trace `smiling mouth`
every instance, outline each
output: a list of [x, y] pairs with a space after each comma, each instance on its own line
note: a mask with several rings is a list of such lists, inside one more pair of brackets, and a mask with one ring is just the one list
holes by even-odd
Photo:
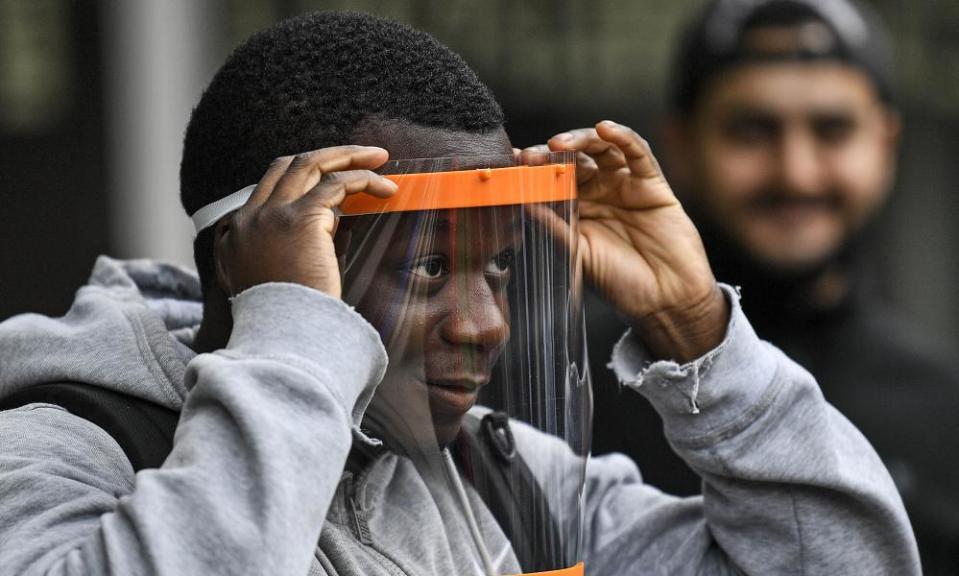
[[774, 197], [760, 197], [753, 200], [750, 204], [750, 208], [757, 212], [772, 212], [784, 210], [831, 211], [837, 211], [840, 207], [839, 201], [832, 197], [806, 197], [784, 196], [776, 196]]

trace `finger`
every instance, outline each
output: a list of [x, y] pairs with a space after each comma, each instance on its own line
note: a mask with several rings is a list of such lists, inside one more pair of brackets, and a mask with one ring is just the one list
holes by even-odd
[[549, 156], [550, 150], [548, 146], [544, 144], [531, 146], [522, 150], [520, 159], [523, 165], [531, 165], [529, 166], [541, 165], [549, 162]]
[[548, 145], [553, 151], [572, 150], [580, 151], [592, 157], [601, 170], [615, 170], [626, 166], [624, 155], [616, 145], [600, 137], [594, 128], [582, 128], [558, 134], [549, 140]]
[[261, 205], [268, 199], [276, 184], [287, 170], [295, 156], [285, 156], [274, 159], [257, 185], [245, 206], [255, 207]]
[[302, 204], [313, 208], [318, 207], [333, 208], [339, 205], [347, 195], [363, 192], [382, 198], [391, 197], [397, 190], [399, 185], [383, 176], [368, 170], [351, 170], [325, 174], [319, 183], [296, 201], [298, 205]]
[[595, 160], [588, 155], [582, 152], [576, 152], [576, 176], [577, 184], [582, 184], [593, 178], [599, 169]]
[[607, 120], [601, 122], [596, 125], [597, 134], [604, 140], [616, 145], [624, 155], [626, 163], [633, 175], [643, 178], [653, 178], [662, 177], [662, 172], [647, 142], [631, 129], [625, 126]]
[[276, 184], [267, 202], [285, 204], [300, 198], [320, 183], [324, 174], [331, 172], [358, 169], [376, 169], [388, 159], [388, 152], [382, 148], [350, 145], [326, 148], [296, 155], [283, 175]]

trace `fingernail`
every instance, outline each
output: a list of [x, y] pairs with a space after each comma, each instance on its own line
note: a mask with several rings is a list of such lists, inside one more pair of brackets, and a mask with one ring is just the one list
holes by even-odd
[[613, 128], [619, 128], [619, 124], [613, 121], [609, 120], [605, 120], [601, 123], [608, 127]]
[[573, 139], [573, 135], [569, 133], [561, 133], [554, 136], [555, 141], [556, 140], [563, 141], [568, 141]]

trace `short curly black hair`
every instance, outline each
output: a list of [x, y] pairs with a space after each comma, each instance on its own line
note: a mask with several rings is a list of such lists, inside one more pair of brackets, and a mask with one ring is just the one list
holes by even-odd
[[[180, 173], [182, 205], [188, 214], [245, 186], [257, 182], [274, 158], [325, 147], [348, 144], [351, 133], [365, 118], [397, 119], [425, 126], [482, 133], [503, 126], [503, 112], [491, 92], [457, 54], [426, 33], [381, 17], [351, 12], [318, 12], [287, 19], [253, 36], [235, 50], [213, 78], [193, 112], [186, 130]], [[199, 235], [194, 245], [195, 259], [205, 290], [212, 273], [212, 233], [209, 229]]]

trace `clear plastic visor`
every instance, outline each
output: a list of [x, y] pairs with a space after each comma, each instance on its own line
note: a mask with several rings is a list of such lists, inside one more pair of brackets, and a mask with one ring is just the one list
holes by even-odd
[[366, 411], [363, 426], [369, 436], [383, 442], [384, 449], [366, 448], [367, 458], [356, 470], [358, 479], [386, 453], [397, 459], [397, 470], [411, 473], [411, 503], [423, 522], [442, 523], [437, 553], [450, 557], [460, 574], [498, 575], [570, 569], [579, 563], [582, 531], [582, 490], [591, 432], [591, 402], [581, 307], [581, 276], [577, 258], [575, 167], [573, 153], [551, 153], [528, 157], [524, 166], [513, 157], [480, 157], [390, 161], [381, 171], [400, 185], [395, 197], [383, 200], [361, 194], [344, 201], [335, 239], [343, 273], [344, 299], [377, 329], [390, 357], [388, 370]]

